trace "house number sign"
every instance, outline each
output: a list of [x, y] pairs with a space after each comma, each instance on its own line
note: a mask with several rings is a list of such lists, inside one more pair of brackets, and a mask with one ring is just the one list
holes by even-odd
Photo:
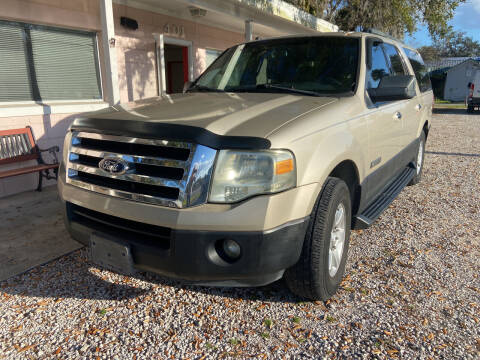
[[184, 26], [182, 25], [172, 24], [168, 23], [164, 25], [163, 30], [164, 34], [166, 34], [181, 37], [185, 37], [185, 33]]

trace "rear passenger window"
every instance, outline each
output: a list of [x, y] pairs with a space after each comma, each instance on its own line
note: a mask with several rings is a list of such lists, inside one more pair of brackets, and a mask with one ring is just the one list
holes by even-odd
[[401, 57], [397, 49], [394, 45], [385, 43], [383, 45], [385, 52], [386, 55], [389, 61], [391, 69], [393, 75], [406, 75], [406, 74], [403, 62]]
[[421, 58], [420, 54], [413, 50], [407, 48], [403, 48], [411, 64], [413, 69], [420, 88], [421, 92], [425, 92], [432, 89], [430, 78], [428, 74], [428, 70], [425, 65], [422, 58]]
[[391, 72], [389, 64], [385, 55], [382, 47], [382, 43], [378, 42], [373, 42], [369, 50], [370, 52], [370, 59], [371, 64], [367, 70], [367, 89], [372, 89], [377, 88], [379, 84], [381, 79], [386, 76], [390, 76]]

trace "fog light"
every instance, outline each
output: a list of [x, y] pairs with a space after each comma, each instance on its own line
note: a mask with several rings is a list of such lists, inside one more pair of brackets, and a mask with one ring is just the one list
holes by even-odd
[[240, 245], [236, 242], [235, 241], [230, 239], [227, 239], [223, 241], [223, 250], [225, 254], [226, 255], [233, 260], [235, 260], [240, 257], [241, 251]]

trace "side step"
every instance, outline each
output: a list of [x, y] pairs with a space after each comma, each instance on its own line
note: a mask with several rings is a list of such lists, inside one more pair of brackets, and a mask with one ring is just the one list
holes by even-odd
[[408, 165], [390, 185], [389, 184], [370, 205], [360, 214], [356, 216], [355, 227], [357, 229], [364, 229], [372, 225], [381, 214], [393, 201], [416, 174], [416, 169]]

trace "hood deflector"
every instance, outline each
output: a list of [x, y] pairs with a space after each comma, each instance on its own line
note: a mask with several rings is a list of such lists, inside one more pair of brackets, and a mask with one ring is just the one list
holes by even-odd
[[172, 124], [134, 120], [99, 119], [93, 118], [78, 118], [72, 123], [71, 130], [76, 131], [82, 131], [98, 133], [121, 136], [129, 136], [139, 138], [143, 138], [160, 139], [182, 141], [199, 144], [215, 149], [254, 149], [261, 150], [270, 148], [271, 144], [269, 140], [261, 137], [239, 136], [231, 136], [219, 135], [205, 129], [198, 127], [186, 125]]

